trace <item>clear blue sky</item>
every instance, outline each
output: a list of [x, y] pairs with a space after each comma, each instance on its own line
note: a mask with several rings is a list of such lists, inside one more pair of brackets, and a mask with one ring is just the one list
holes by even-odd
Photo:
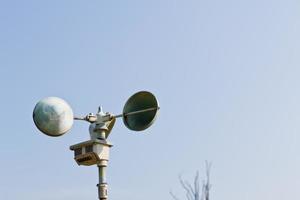
[[140, 90], [148, 90], [156, 94], [160, 102], [161, 112], [155, 124], [143, 133], [130, 132], [119, 120], [109, 139], [114, 145], [111, 151], [108, 175], [111, 200], [128, 199], [135, 200], [170, 199], [169, 189], [184, 199], [184, 194], [178, 183], [178, 173], [190, 181], [197, 169], [203, 178], [205, 159], [213, 162], [211, 175], [213, 187], [211, 193], [211, 200], [266, 200], [299, 199], [300, 170], [300, 56], [300, 4], [298, 0], [253, 0], [249, 1], [231, 0], [197, 0], [105, 1], [53, 0], [49, 1], [31, 0], [0, 1], [0, 50], [1, 124], [0, 199], [15, 200], [66, 200], [97, 199], [97, 169], [93, 167], [78, 167], [68, 146], [89, 139], [88, 124], [77, 121], [69, 133], [60, 138], [51, 138], [39, 133], [32, 122], [32, 111], [37, 101], [48, 96], [58, 96], [68, 101], [77, 115], [95, 112], [98, 105], [102, 104], [105, 111], [119, 114], [128, 96]]

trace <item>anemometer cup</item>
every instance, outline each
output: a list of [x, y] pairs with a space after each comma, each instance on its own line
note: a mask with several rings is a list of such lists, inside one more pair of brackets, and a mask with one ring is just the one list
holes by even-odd
[[70, 130], [73, 124], [73, 112], [71, 108], [67, 102], [57, 97], [47, 97], [47, 98], [40, 100], [36, 105], [33, 112], [33, 119], [36, 126], [41, 132], [47, 135], [52, 137], [56, 137], [60, 136], [64, 134]]
[[[123, 121], [126, 127], [131, 130], [136, 131], [141, 131], [146, 129], [152, 125], [155, 120], [158, 113], [159, 108], [159, 104], [157, 100], [153, 94], [149, 92], [145, 91], [140, 91], [131, 96], [126, 103], [123, 109]], [[125, 114], [128, 113], [135, 112], [141, 110], [147, 110], [148, 108], [148, 111], [138, 113], [129, 115]]]

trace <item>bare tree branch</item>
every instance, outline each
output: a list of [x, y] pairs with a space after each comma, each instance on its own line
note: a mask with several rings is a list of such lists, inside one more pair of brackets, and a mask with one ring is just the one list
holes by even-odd
[[176, 195], [175, 196], [171, 190], [170, 192], [169, 192], [173, 199], [176, 200], [180, 200]]
[[211, 166], [212, 164], [207, 161], [206, 162], [206, 181], [203, 186], [204, 186], [204, 192], [205, 200], [209, 200], [209, 192], [211, 188], [210, 179], [210, 172]]
[[199, 171], [197, 171], [196, 174], [194, 181], [194, 190], [195, 190], [194, 194], [195, 200], [199, 200], [199, 195], [200, 197], [199, 193], [200, 195], [199, 182]]
[[182, 186], [186, 192], [186, 196], [188, 200], [193, 200], [192, 190], [191, 192], [190, 190], [186, 184], [183, 180], [181, 176], [180, 175], [179, 179]]
[[[210, 179], [210, 172], [211, 166], [212, 164], [206, 161], [206, 177], [202, 182], [201, 195], [200, 192], [199, 175], [199, 171], [197, 171], [195, 176], [193, 185], [188, 182], [189, 181], [184, 181], [180, 175], [179, 177], [179, 181], [183, 189], [185, 190], [186, 194], [186, 199], [189, 200], [209, 200], [210, 197], [209, 194], [211, 188]], [[178, 197], [171, 192], [170, 193], [170, 194], [174, 200], [180, 200]]]

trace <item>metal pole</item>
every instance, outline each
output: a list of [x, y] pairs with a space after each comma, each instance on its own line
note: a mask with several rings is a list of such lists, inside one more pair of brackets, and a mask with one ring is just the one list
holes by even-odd
[[[109, 160], [101, 160], [99, 164], [97, 165], [98, 167], [99, 182], [97, 186], [98, 188], [98, 194], [99, 200], [107, 200], [108, 198], [108, 186], [106, 180], [106, 169], [108, 161]], [[105, 135], [105, 129], [102, 129], [100, 132], [100, 137], [102, 140], [106, 140]], [[104, 125], [105, 127], [105, 124]]]
[[155, 110], [159, 110], [161, 108], [157, 107], [152, 107], [154, 108], [149, 108], [141, 110], [129, 112], [130, 113], [125, 113], [113, 116], [116, 118], [122, 117], [125, 116], [133, 115], [145, 112], [147, 112]]
[[107, 161], [104, 162], [98, 165], [99, 181], [98, 185], [97, 183], [98, 190], [98, 194], [99, 200], [107, 200], [108, 198], [108, 186], [106, 180], [106, 171]]

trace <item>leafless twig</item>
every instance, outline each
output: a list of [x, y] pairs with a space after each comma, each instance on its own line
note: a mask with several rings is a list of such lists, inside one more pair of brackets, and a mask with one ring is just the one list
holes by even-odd
[[[194, 183], [193, 185], [191, 184], [187, 181], [183, 180], [181, 176], [179, 176], [179, 181], [183, 189], [185, 190], [186, 194], [186, 199], [189, 200], [209, 200], [209, 192], [211, 188], [210, 179], [210, 175], [211, 163], [210, 163], [206, 161], [206, 178], [202, 183], [202, 192], [200, 196], [199, 172], [197, 171], [194, 179]], [[170, 194], [174, 200], [180, 200], [174, 193], [170, 192]]]

